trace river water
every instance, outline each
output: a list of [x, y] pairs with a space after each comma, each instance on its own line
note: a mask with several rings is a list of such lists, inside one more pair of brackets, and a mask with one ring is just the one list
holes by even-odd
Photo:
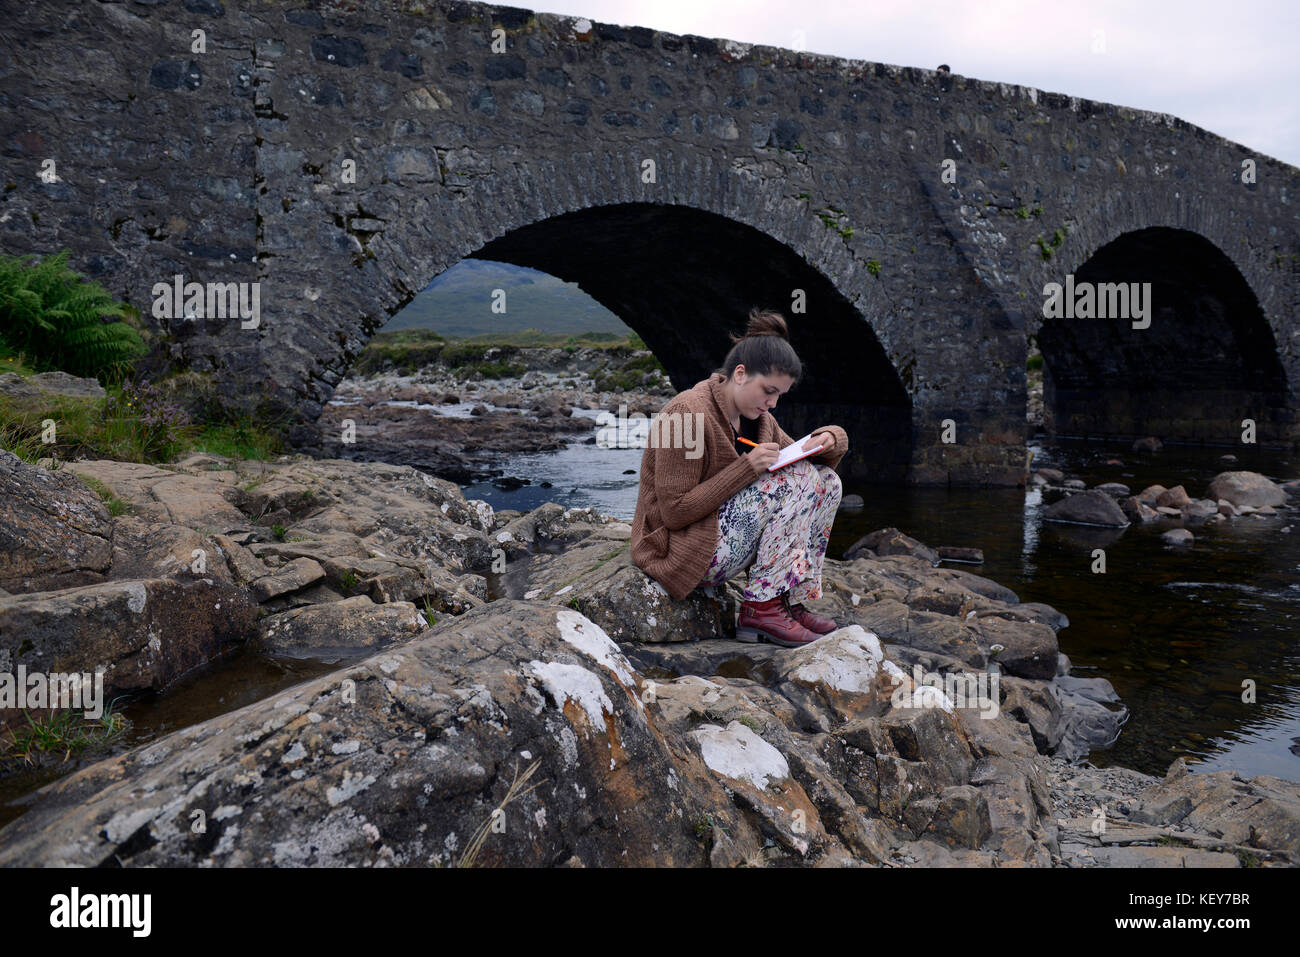
[[[984, 566], [958, 565], [1012, 588], [1023, 601], [1047, 601], [1071, 620], [1057, 637], [1077, 676], [1108, 678], [1132, 713], [1113, 748], [1089, 756], [1095, 765], [1118, 765], [1161, 776], [1180, 755], [1197, 771], [1230, 768], [1246, 775], [1266, 774], [1300, 782], [1300, 512], [1285, 511], [1273, 518], [1242, 517], [1191, 530], [1197, 539], [1190, 549], [1175, 550], [1160, 543], [1160, 532], [1180, 525], [1175, 519], [1117, 530], [1043, 522], [1044, 496], [1038, 490], [853, 487], [844, 488], [865, 498], [863, 510], [839, 512], [827, 554], [837, 558], [862, 534], [891, 525], [929, 545], [974, 546], [984, 550]], [[482, 498], [498, 509], [530, 509], [547, 501], [595, 509], [630, 520], [635, 507], [641, 449], [602, 449], [579, 438], [563, 450], [514, 456], [500, 465], [531, 484], [509, 492], [485, 482], [462, 487], [467, 498]], [[1258, 471], [1279, 481], [1300, 473], [1285, 454], [1245, 447], [1231, 450], [1240, 460], [1230, 466], [1218, 460], [1228, 449], [1170, 445], [1157, 454], [1135, 454], [1123, 446], [1038, 438], [1033, 444], [1034, 467], [1057, 467], [1091, 485], [1120, 481], [1136, 492], [1151, 484], [1184, 485], [1192, 497], [1202, 497], [1213, 475], [1232, 468]], [[1093, 549], [1105, 550], [1105, 572], [1093, 572]], [[1254, 682], [1254, 702], [1243, 701], [1243, 682]]]

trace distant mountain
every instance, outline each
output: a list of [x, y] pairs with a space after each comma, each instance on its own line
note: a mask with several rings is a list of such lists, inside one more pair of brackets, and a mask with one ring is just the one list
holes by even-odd
[[[491, 333], [513, 333], [532, 328], [547, 333], [577, 334], [597, 332], [630, 333], [629, 327], [572, 283], [568, 283], [546, 273], [524, 267], [487, 260], [465, 259], [435, 278], [428, 287], [383, 327], [384, 331], [428, 329], [448, 337], [460, 337]], [[505, 290], [507, 312], [500, 314], [492, 312], [492, 294], [495, 289]]]

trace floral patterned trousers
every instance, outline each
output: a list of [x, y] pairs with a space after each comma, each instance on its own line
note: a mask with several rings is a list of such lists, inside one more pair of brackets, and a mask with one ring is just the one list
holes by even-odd
[[748, 583], [743, 595], [746, 601], [762, 602], [788, 591], [790, 603], [813, 601], [821, 596], [821, 570], [829, 537], [842, 492], [841, 480], [832, 468], [805, 459], [772, 473], [764, 472], [749, 485], [726, 501], [718, 510], [718, 539], [709, 568], [700, 584], [706, 586], [720, 585], [748, 567]]

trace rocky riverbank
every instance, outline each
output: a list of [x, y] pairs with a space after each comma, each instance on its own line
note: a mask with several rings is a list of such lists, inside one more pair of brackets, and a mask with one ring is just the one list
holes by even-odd
[[[33, 794], [26, 812], [0, 831], [0, 864], [247, 865], [834, 865], [1107, 866], [1138, 862], [1291, 865], [1300, 853], [1300, 786], [1275, 779], [1186, 774], [1178, 761], [1164, 780], [1070, 765], [1048, 753], [1076, 757], [1116, 734], [1126, 715], [1105, 679], [1076, 679], [1055, 641], [1066, 618], [987, 579], [885, 546], [898, 538], [887, 529], [850, 561], [827, 560], [819, 612], [837, 617], [842, 629], [798, 651], [734, 641], [735, 587], [674, 601], [630, 562], [627, 523], [550, 503], [522, 515], [466, 500], [455, 485], [406, 466], [292, 456], [263, 464], [194, 454], [165, 467], [78, 460], [52, 472], [0, 454], [0, 672], [106, 670], [106, 695], [161, 688], [237, 646], [337, 661], [337, 670], [80, 769]], [[956, 701], [957, 677], [979, 679], [988, 690], [997, 675], [996, 701]], [[125, 514], [110, 515], [101, 494], [127, 503]], [[1093, 834], [1094, 806], [1102, 808], [1108, 828]]]
[[[648, 351], [638, 349], [485, 347], [478, 351], [459, 350], [453, 357], [459, 365], [439, 356], [409, 373], [382, 367], [341, 380], [318, 422], [325, 440], [313, 453], [324, 457], [411, 464], [436, 476], [463, 484], [508, 475], [502, 464], [505, 455], [558, 449], [594, 427], [594, 416], [574, 415], [575, 410], [605, 410], [616, 416], [622, 404], [629, 413], [651, 415], [676, 393]], [[352, 434], [346, 433], [348, 420], [355, 426]]]

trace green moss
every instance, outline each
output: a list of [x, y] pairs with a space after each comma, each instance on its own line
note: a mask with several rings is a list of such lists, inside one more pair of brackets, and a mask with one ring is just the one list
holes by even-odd
[[1035, 243], [1039, 246], [1041, 256], [1044, 260], [1048, 260], [1063, 243], [1068, 229], [1063, 228], [1055, 230], [1051, 239], [1045, 241], [1041, 235], [1035, 239]]
[[99, 480], [93, 477], [79, 476], [84, 483], [96, 492], [107, 507], [110, 515], [115, 516], [123, 515], [130, 511], [130, 506], [118, 497]]

